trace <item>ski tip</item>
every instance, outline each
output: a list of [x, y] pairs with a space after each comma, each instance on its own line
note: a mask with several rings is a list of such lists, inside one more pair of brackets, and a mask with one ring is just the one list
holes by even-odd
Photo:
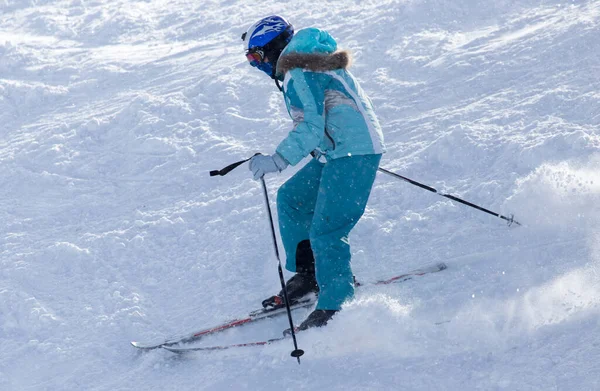
[[137, 348], [140, 347], [140, 343], [136, 341], [131, 341], [130, 343], [132, 346]]
[[448, 266], [444, 263], [442, 262], [437, 265], [439, 269], [440, 270], [444, 270], [448, 268]]
[[139, 349], [150, 350], [158, 348], [162, 345], [160, 344], [152, 344], [144, 343], [136, 341], [131, 341], [130, 344], [134, 347]]

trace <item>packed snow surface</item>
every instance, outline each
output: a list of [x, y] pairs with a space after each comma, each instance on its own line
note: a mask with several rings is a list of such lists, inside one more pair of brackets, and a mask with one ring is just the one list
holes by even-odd
[[[600, 45], [600, 1], [504, 0], [418, 0], [261, 2], [242, 0], [146, 0], [0, 0], [0, 390], [600, 390]], [[353, 72], [375, 104], [389, 148], [380, 166], [520, 221], [520, 227], [385, 175], [378, 175], [366, 213], [351, 235], [354, 274], [362, 281], [375, 281], [443, 260], [449, 269], [399, 284], [361, 289], [326, 328], [300, 333], [297, 343], [306, 351], [300, 366], [291, 356], [291, 341], [258, 347], [180, 356], [163, 350], [140, 352], [129, 341], [149, 341], [218, 324], [259, 307], [261, 300], [279, 290], [276, 259], [260, 182], [253, 181], [245, 164], [225, 177], [209, 177], [208, 172], [260, 152], [271, 154], [292, 125], [276, 85], [246, 62], [240, 35], [261, 16], [281, 14], [296, 26], [326, 28], [354, 57]], [[228, 331], [201, 343], [208, 345], [276, 338], [286, 326], [286, 317]], [[274, 212], [276, 189], [305, 162], [266, 180]], [[293, 313], [300, 322], [307, 311]]]

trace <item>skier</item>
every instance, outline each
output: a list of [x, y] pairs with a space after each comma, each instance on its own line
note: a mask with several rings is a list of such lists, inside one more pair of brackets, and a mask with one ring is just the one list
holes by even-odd
[[[307, 28], [294, 32], [293, 26], [280, 16], [269, 16], [255, 23], [242, 35], [249, 63], [271, 77], [282, 92], [289, 113], [293, 121], [293, 128], [280, 143], [272, 155], [257, 155], [250, 160], [250, 168], [256, 181], [268, 173], [280, 172], [290, 165], [294, 166], [311, 154], [311, 160], [278, 189], [277, 204], [280, 231], [286, 255], [286, 270], [297, 273], [285, 283], [290, 305], [310, 294], [318, 295], [316, 309], [299, 325], [299, 330], [324, 326], [341, 308], [342, 304], [354, 296], [354, 279], [351, 267], [351, 257], [348, 235], [363, 214], [369, 197], [384, 148], [382, 132], [370, 100], [349, 71], [350, 53], [337, 50], [337, 42], [328, 32], [315, 28]], [[262, 302], [265, 308], [282, 305], [283, 291]]]

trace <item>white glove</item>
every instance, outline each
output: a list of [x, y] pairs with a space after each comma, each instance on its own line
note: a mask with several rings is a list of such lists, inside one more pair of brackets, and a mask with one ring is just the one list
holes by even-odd
[[267, 173], [280, 172], [286, 168], [289, 164], [282, 156], [277, 153], [271, 155], [257, 155], [251, 158], [249, 165], [250, 171], [252, 171], [255, 180], [259, 180], [261, 178]]

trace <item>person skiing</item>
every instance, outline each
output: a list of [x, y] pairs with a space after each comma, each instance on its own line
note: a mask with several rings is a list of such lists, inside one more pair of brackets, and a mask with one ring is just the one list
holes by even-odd
[[[348, 235], [363, 214], [372, 188], [381, 157], [385, 150], [382, 131], [371, 102], [349, 70], [351, 60], [349, 52], [337, 50], [337, 43], [327, 31], [315, 28], [307, 28], [295, 32], [293, 26], [282, 17], [274, 15], [262, 19], [255, 23], [242, 35], [247, 59], [251, 65], [271, 77], [283, 94], [288, 112], [293, 121], [293, 128], [280, 143], [272, 155], [256, 155], [250, 161], [250, 168], [256, 181], [268, 173], [281, 172], [290, 165], [294, 166], [311, 154], [311, 160], [279, 188], [277, 196], [277, 209], [281, 236], [286, 255], [286, 269], [295, 273], [285, 284], [288, 298], [291, 305], [310, 294], [319, 295], [315, 309], [299, 326], [299, 330], [324, 326], [354, 294], [354, 278], [351, 268], [351, 256]], [[262, 302], [265, 308], [279, 306], [283, 304], [283, 291]]]

